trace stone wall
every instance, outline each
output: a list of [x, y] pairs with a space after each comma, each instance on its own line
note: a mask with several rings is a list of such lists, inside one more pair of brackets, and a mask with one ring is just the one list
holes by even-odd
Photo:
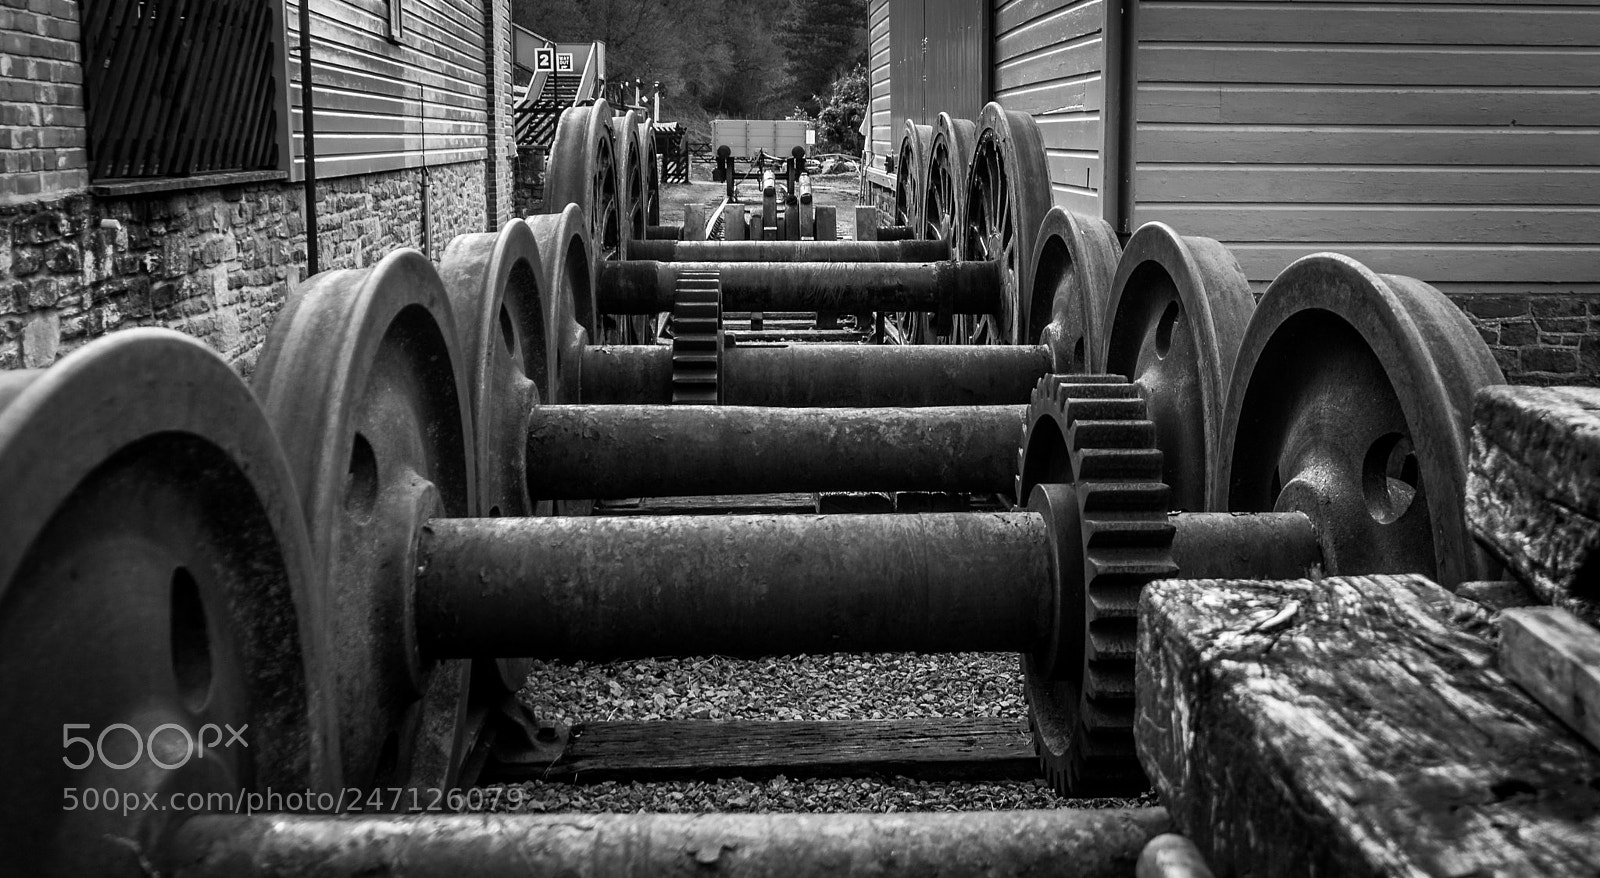
[[87, 139], [77, 0], [6, 0], [0, 4], [0, 206], [39, 198], [40, 194], [83, 188], [88, 182]]
[[[202, 338], [246, 374], [252, 368], [270, 326], [289, 289], [305, 272], [306, 256], [302, 190], [298, 184], [271, 182], [122, 197], [100, 197], [81, 192], [0, 205], [0, 369], [45, 366], [91, 338], [129, 326], [165, 326]], [[483, 161], [437, 167], [319, 180], [317, 206], [321, 268], [364, 268], [399, 246], [418, 247], [437, 261], [453, 236], [488, 229]], [[427, 192], [426, 241], [424, 237], [424, 186]]]
[[1451, 298], [1461, 306], [1493, 352], [1508, 380], [1516, 384], [1600, 386], [1600, 295], [1554, 294], [1546, 295], [1464, 295]]

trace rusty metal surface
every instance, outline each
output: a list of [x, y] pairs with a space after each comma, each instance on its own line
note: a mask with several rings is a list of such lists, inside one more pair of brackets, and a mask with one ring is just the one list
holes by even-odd
[[963, 213], [956, 217], [962, 231], [956, 243], [958, 259], [991, 262], [997, 266], [1001, 296], [981, 322], [974, 324], [972, 340], [988, 343], [1019, 344], [1027, 327], [1034, 239], [1050, 206], [1050, 177], [1041, 134], [1032, 116], [991, 103], [982, 108]]
[[1418, 572], [1448, 587], [1465, 581], [1495, 579], [1496, 567], [1468, 533], [1462, 511], [1473, 395], [1480, 388], [1505, 381], [1489, 350], [1462, 312], [1439, 291], [1411, 278], [1376, 274], [1347, 256], [1319, 254], [1302, 258], [1280, 274], [1263, 297], [1245, 333], [1228, 396], [1221, 449], [1212, 486], [1215, 508], [1236, 511], [1302, 511], [1315, 522], [1330, 575]]
[[832, 878], [836, 876], [963, 876], [991, 874], [1120, 878], [1130, 874], [1142, 846], [1172, 826], [1164, 808], [1133, 809], [881, 814], [569, 814], [358, 816], [213, 816], [189, 821], [162, 860], [174, 878], [269, 878], [350, 878], [375, 875], [439, 878], [558, 875], [574, 878], [647, 878], [714, 874], [743, 878]]
[[474, 435], [458, 332], [448, 296], [431, 263], [415, 250], [399, 250], [369, 269], [325, 272], [308, 280], [287, 303], [267, 340], [252, 383], [270, 424], [284, 445], [325, 588], [323, 626], [335, 649], [340, 749], [347, 786], [453, 785], [467, 746], [466, 731], [457, 721], [467, 688], [465, 663], [431, 666], [417, 658], [409, 617], [408, 558], [416, 528], [429, 517], [467, 514], [476, 507]]
[[725, 309], [732, 311], [840, 311], [850, 313], [866, 310], [932, 311], [940, 308], [957, 313], [985, 314], [995, 309], [1003, 296], [999, 263], [990, 262], [796, 262], [765, 264], [757, 262], [657, 262], [636, 260], [601, 264], [597, 297], [601, 312], [646, 314], [670, 309], [678, 278], [687, 273], [720, 272]]
[[1222, 422], [1227, 385], [1254, 303], [1249, 285], [1232, 254], [1221, 244], [1208, 238], [1182, 237], [1165, 224], [1146, 223], [1130, 239], [1119, 263], [1106, 307], [1102, 345], [1094, 354], [1095, 370], [1127, 377], [1140, 387], [1157, 430], [1157, 443], [1164, 453], [1163, 477], [1173, 491], [1174, 508], [1196, 511], [1212, 509], [1207, 497], [1209, 481], [1220, 454]]
[[1016, 468], [1016, 441], [1022, 421], [1021, 406], [796, 409], [740, 407], [616, 405], [612, 406], [543, 406], [533, 413], [527, 439], [527, 464], [530, 496], [547, 499], [611, 498], [855, 490], [882, 491], [911, 490], [984, 493], [1004, 492], [1012, 486]]
[[1250, 513], [1182, 513], [1169, 516], [1174, 530], [1171, 552], [1180, 577], [1187, 579], [1224, 579], [1247, 578], [1268, 580], [1311, 578], [1320, 574], [1323, 560], [1314, 525], [1309, 517], [1300, 512]]
[[423, 650], [442, 657], [515, 655], [568, 661], [680, 655], [752, 656], [844, 652], [915, 651], [921, 652], [1024, 651], [1039, 643], [1051, 578], [1048, 536], [1039, 517], [1026, 513], [947, 513], [919, 515], [774, 515], [436, 520], [425, 529], [418, 558], [417, 625]]
[[[8, 792], [0, 801], [0, 845], [6, 869], [41, 876], [140, 874], [139, 847], [152, 845], [175, 815], [142, 807], [143, 797], [275, 787], [332, 790], [341, 783], [328, 645], [314, 621], [325, 609], [285, 455], [248, 388], [220, 357], [195, 339], [162, 329], [129, 329], [90, 343], [47, 370], [8, 373], [0, 387], [0, 619], [0, 762]], [[68, 790], [116, 793], [109, 808], [66, 805]], [[246, 747], [209, 734], [206, 724], [245, 730]]]
[[606, 101], [600, 100], [591, 105], [567, 108], [561, 115], [551, 147], [542, 214], [561, 214], [568, 204], [577, 204], [587, 222], [586, 226], [598, 259], [623, 258], [623, 249], [621, 186], [611, 130], [612, 110]]
[[952, 258], [949, 245], [939, 241], [898, 241], [892, 242], [823, 240], [820, 234], [817, 241], [667, 241], [653, 240], [640, 243], [632, 252], [633, 259], [669, 262], [933, 262]]
[[[812, 407], [911, 407], [1025, 404], [1036, 381], [1050, 370], [1050, 350], [1040, 346], [897, 346], [817, 344], [755, 347], [737, 346], [723, 350], [721, 372], [724, 404], [739, 406]], [[582, 398], [585, 404], [665, 404], [671, 401], [672, 360], [665, 346], [591, 346], [583, 349]]]
[[670, 401], [674, 404], [721, 404], [723, 400], [721, 374], [724, 345], [722, 325], [722, 289], [718, 272], [714, 270], [684, 270], [676, 274], [672, 308], [671, 385]]
[[1097, 218], [1089, 217], [1054, 206], [1046, 213], [1036, 237], [1031, 263], [1028, 321], [1023, 340], [1047, 345], [1052, 352], [1055, 373], [1093, 372], [1093, 359], [1106, 333], [1107, 305], [1122, 250], [1110, 225]]
[[1168, 519], [1168, 491], [1160, 481], [1161, 453], [1154, 448], [1154, 427], [1143, 415], [1144, 404], [1135, 387], [1112, 376], [1048, 376], [1040, 381], [1030, 408], [1017, 491], [1031, 509], [1043, 515], [1052, 533], [1059, 575], [1053, 613], [1055, 628], [1048, 644], [1024, 659], [1029, 715], [1039, 753], [1053, 786], [1066, 795], [1130, 795], [1147, 787], [1132, 738], [1134, 660], [1138, 594], [1147, 582], [1177, 573], [1171, 550], [1174, 530]]

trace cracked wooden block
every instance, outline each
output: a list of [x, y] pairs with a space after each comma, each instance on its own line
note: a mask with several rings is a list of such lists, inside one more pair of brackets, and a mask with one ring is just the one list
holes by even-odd
[[1417, 575], [1327, 578], [1319, 581], [1167, 580], [1148, 585], [1140, 599], [1135, 731], [1140, 760], [1180, 831], [1194, 840], [1218, 875], [1460, 876], [1593, 874], [1600, 865], [1600, 755], [1509, 681], [1497, 668], [1491, 612]]
[[1472, 534], [1545, 602], [1564, 608], [1592, 624], [1600, 624], [1600, 503], [1600, 388], [1493, 386], [1478, 392], [1464, 510]]

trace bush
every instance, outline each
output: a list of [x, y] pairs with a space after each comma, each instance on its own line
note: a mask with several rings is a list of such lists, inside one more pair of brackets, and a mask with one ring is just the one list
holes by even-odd
[[857, 65], [854, 69], [834, 81], [825, 94], [818, 97], [822, 107], [817, 117], [818, 141], [816, 153], [837, 152], [860, 156], [864, 143], [860, 127], [867, 111], [868, 92], [867, 73], [865, 65]]

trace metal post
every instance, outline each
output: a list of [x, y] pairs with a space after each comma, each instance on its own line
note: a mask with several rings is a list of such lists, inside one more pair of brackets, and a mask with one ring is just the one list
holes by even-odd
[[307, 276], [315, 275], [320, 271], [319, 248], [316, 207], [316, 187], [313, 84], [309, 0], [300, 0], [298, 11], [299, 41], [301, 60], [301, 78], [303, 157], [304, 161], [303, 184], [305, 203], [307, 250]]

